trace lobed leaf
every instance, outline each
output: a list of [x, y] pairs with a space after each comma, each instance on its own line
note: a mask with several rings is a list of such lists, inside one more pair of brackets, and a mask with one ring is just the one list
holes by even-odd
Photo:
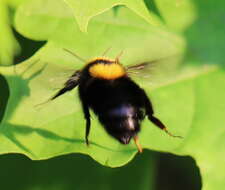
[[[17, 152], [25, 154], [33, 159], [44, 159], [73, 152], [81, 153], [89, 155], [101, 164], [112, 167], [124, 165], [133, 158], [137, 151], [133, 142], [125, 147], [107, 135], [95, 117], [92, 118], [92, 126], [90, 138], [91, 146], [87, 148], [84, 142], [84, 128], [85, 122], [81, 111], [81, 107], [75, 90], [56, 100], [38, 108], [34, 106], [44, 101], [55, 93], [55, 84], [49, 83], [51, 79], [69, 68], [74, 70], [82, 67], [84, 63], [81, 63], [62, 49], [66, 48], [87, 59], [100, 55], [106, 48], [113, 47], [108, 56], [114, 58], [121, 50], [125, 50], [120, 62], [127, 64], [133, 64], [187, 51], [189, 58], [197, 58], [194, 63], [187, 60], [192, 67], [183, 71], [179, 76], [168, 80], [152, 89], [148, 82], [139, 81], [141, 86], [145, 89], [152, 100], [156, 114], [167, 126], [172, 133], [183, 136], [182, 140], [169, 137], [148, 121], [144, 121], [140, 135], [141, 144], [148, 149], [169, 152], [180, 155], [190, 155], [195, 159], [201, 171], [204, 190], [219, 189], [224, 186], [224, 161], [225, 149], [223, 124], [225, 107], [223, 101], [225, 76], [223, 66], [210, 64], [220, 62], [223, 55], [223, 44], [218, 51], [210, 46], [215, 37], [210, 37], [211, 41], [204, 41], [205, 35], [198, 33], [203, 26], [207, 35], [212, 25], [205, 22], [207, 10], [215, 11], [220, 9], [214, 9], [209, 2], [204, 6], [199, 2], [188, 5], [189, 17], [181, 17], [180, 22], [171, 21], [172, 13], [163, 2], [158, 1], [162, 15], [168, 21], [171, 28], [180, 31], [185, 30], [184, 36], [174, 33], [163, 27], [157, 28], [150, 25], [127, 8], [120, 8], [116, 14], [112, 11], [108, 11], [91, 19], [89, 25], [88, 33], [82, 33], [79, 28], [82, 24], [83, 30], [86, 26], [88, 15], [97, 15], [101, 9], [107, 7], [107, 3], [96, 11], [90, 10], [83, 21], [78, 21], [79, 25], [74, 24], [73, 11], [61, 1], [48, 0], [43, 8], [41, 0], [32, 0], [20, 6], [16, 14], [15, 25], [18, 31], [27, 37], [38, 40], [47, 40], [47, 44], [29, 60], [15, 67], [4, 68], [0, 66], [0, 71], [6, 79], [9, 85], [10, 95], [0, 129], [1, 153]], [[221, 18], [222, 11], [218, 11], [212, 19]], [[182, 11], [173, 14], [179, 16], [186, 13]], [[221, 32], [217, 30], [217, 36], [222, 38]], [[203, 63], [201, 57], [210, 58], [208, 63], [205, 58]], [[60, 80], [61, 85], [65, 80]]]

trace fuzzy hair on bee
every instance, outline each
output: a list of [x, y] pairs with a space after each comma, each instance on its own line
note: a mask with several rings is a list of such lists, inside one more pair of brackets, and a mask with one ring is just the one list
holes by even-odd
[[[95, 113], [107, 133], [123, 144], [128, 144], [132, 138], [133, 139], [139, 152], [143, 151], [138, 139], [138, 134], [141, 129], [141, 124], [145, 117], [146, 117], [157, 127], [163, 130], [172, 137], [181, 137], [173, 135], [169, 132], [164, 124], [156, 117], [155, 118], [151, 101], [144, 90], [138, 84], [133, 81], [129, 75], [129, 71], [133, 71], [135, 69], [144, 69], [147, 63], [143, 63], [126, 67], [121, 64], [118, 56], [114, 59], [110, 59], [102, 57], [99, 57], [88, 62], [82, 69], [75, 71], [65, 83], [63, 88], [58, 91], [51, 99], [51, 101], [78, 86], [79, 98], [82, 104], [82, 108], [86, 122], [86, 127], [85, 140], [87, 145], [89, 145], [89, 140], [88, 138], [91, 126], [90, 109]], [[78, 57], [79, 59], [84, 60]]]

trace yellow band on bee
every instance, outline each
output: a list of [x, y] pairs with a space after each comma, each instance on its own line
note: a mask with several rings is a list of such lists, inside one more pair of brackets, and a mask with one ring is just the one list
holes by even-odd
[[96, 64], [95, 64], [89, 68], [89, 72], [93, 77], [100, 78], [104, 79], [111, 80], [124, 76], [126, 74], [124, 69], [123, 66], [117, 63], [106, 64], [102, 63], [98, 63]]

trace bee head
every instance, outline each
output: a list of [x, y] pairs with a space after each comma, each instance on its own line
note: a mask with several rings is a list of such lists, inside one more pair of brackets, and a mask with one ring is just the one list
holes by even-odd
[[119, 126], [119, 133], [117, 133], [117, 139], [123, 144], [128, 144], [133, 137], [139, 132], [140, 128], [139, 120], [136, 118], [128, 116], [129, 117], [124, 118], [120, 121]]
[[125, 117], [114, 117], [108, 118], [108, 117], [106, 118], [99, 118], [102, 123], [104, 124], [105, 128], [108, 132], [110, 134], [117, 139], [123, 144], [128, 144], [133, 137], [140, 131], [140, 122], [137, 118]]
[[129, 144], [130, 141], [134, 135], [130, 134], [126, 133], [128, 134], [124, 134], [121, 136], [119, 136], [118, 140], [123, 144]]
[[120, 133], [117, 133], [117, 136], [115, 136], [119, 141], [120, 143], [125, 144], [129, 144], [131, 139], [134, 139], [135, 145], [136, 143], [137, 148], [140, 153], [142, 152], [142, 148], [139, 142], [138, 137], [137, 135], [140, 130], [140, 124], [138, 119], [136, 118], [131, 120], [129, 117], [124, 121], [124, 125], [122, 125], [123, 129]]

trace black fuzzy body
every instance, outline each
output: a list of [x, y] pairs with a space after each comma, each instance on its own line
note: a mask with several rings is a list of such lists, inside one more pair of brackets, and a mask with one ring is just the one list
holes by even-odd
[[125, 76], [112, 80], [101, 79], [97, 78], [92, 78], [91, 76], [84, 79], [79, 86], [79, 95], [82, 102], [84, 106], [91, 108], [98, 117], [99, 120], [109, 134], [118, 139], [122, 144], [128, 144], [131, 138], [137, 134], [140, 130], [140, 122], [144, 119], [145, 113], [145, 100], [143, 97], [143, 90], [127, 76]]

